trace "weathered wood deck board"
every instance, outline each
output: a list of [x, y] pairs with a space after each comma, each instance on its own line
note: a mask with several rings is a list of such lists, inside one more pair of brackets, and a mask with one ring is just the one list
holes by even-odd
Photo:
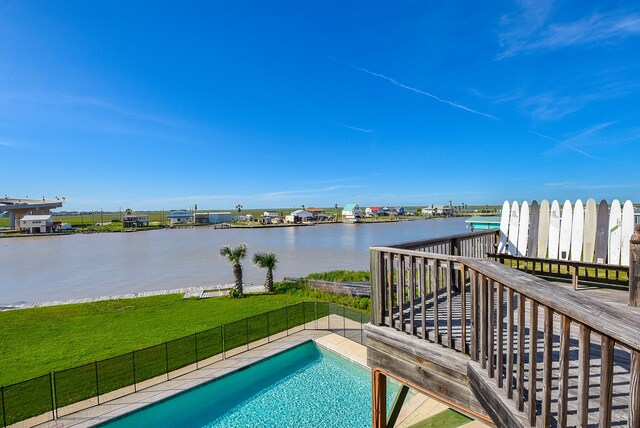
[[[446, 345], [451, 341], [458, 351], [470, 352], [471, 334], [471, 305], [466, 305], [466, 315], [465, 341], [462, 335], [462, 293], [452, 291], [451, 301], [443, 291], [438, 296], [438, 309], [434, 308], [432, 295], [427, 295], [425, 300], [427, 337], [429, 341]], [[630, 351], [617, 345], [613, 352], [613, 376], [611, 386], [611, 426], [626, 426], [628, 422], [628, 413], [630, 389]], [[568, 363], [566, 381], [567, 404], [566, 413], [568, 426], [578, 426], [579, 378], [579, 350], [580, 324], [573, 322], [569, 326], [568, 347]], [[494, 334], [493, 341], [496, 345], [495, 352], [490, 350], [496, 369], [501, 368], [504, 375], [512, 367], [512, 381], [513, 394], [517, 394], [515, 379], [517, 375], [516, 366], [520, 356], [517, 333], [513, 338], [512, 352], [507, 347], [507, 330], [509, 311], [517, 311], [519, 302], [515, 298], [509, 303], [504, 293], [501, 310], [503, 331], [501, 347], [497, 330]], [[589, 426], [598, 426], [601, 406], [599, 394], [600, 390], [602, 350], [601, 337], [593, 333], [589, 349], [590, 359], [587, 416]], [[558, 424], [560, 383], [562, 317], [554, 313], [552, 317], [551, 351], [550, 406], [549, 410], [550, 426]], [[536, 412], [539, 418], [542, 412], [544, 341], [545, 312], [538, 311], [537, 318], [536, 351], [535, 395], [537, 405]], [[628, 318], [640, 320], [640, 309], [627, 307], [627, 293], [598, 289], [577, 290], [585, 298], [597, 300], [620, 309], [625, 309]], [[394, 315], [394, 327], [414, 335], [416, 340], [421, 340], [423, 326], [422, 319], [422, 299], [417, 299], [412, 306], [413, 315], [408, 308], [403, 311], [402, 318], [397, 311]], [[523, 397], [525, 414], [529, 413], [527, 407], [531, 374], [529, 370], [531, 344], [529, 340], [531, 305], [528, 299], [525, 308], [525, 336], [523, 358], [525, 363]], [[498, 295], [494, 299], [493, 325], [498, 325]], [[466, 301], [471, 302], [470, 285], [466, 286]], [[451, 311], [451, 325], [447, 328], [447, 309]], [[438, 316], [438, 338], [435, 330], [434, 313]], [[513, 321], [514, 332], [518, 327], [518, 316]], [[514, 359], [509, 365], [506, 356], [512, 354]], [[502, 355], [502, 362], [498, 364], [496, 355]], [[400, 326], [400, 318], [404, 326]], [[452, 337], [447, 336], [449, 330]], [[505, 388], [510, 384], [506, 381]]]

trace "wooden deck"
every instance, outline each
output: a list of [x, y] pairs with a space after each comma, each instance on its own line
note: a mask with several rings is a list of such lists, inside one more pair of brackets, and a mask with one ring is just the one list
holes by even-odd
[[[424, 325], [428, 342], [449, 343], [447, 319], [439, 318], [438, 340], [435, 335], [433, 295], [426, 297], [426, 324], [423, 325], [421, 299], [417, 300], [413, 306], [403, 311], [404, 329], [400, 325], [400, 315], [397, 311], [394, 315], [394, 327], [422, 337]], [[630, 384], [630, 353], [616, 347], [614, 351], [612, 426], [628, 426], [628, 415]], [[598, 427], [599, 413], [599, 397], [602, 349], [600, 336], [595, 333], [591, 335], [589, 378], [588, 426]], [[622, 291], [591, 288], [577, 291], [587, 297], [625, 310], [640, 323], [640, 308], [628, 307], [628, 294]], [[569, 375], [568, 396], [569, 402], [578, 402], [578, 359], [580, 330], [578, 325], [572, 324], [570, 330], [569, 353]], [[466, 340], [462, 341], [462, 298], [460, 292], [454, 291], [451, 298], [452, 322], [451, 330], [454, 346], [458, 351], [462, 351], [462, 344], [470, 342], [471, 331], [466, 332]], [[543, 394], [543, 367], [544, 332], [538, 329], [536, 348], [536, 396]], [[553, 349], [552, 366], [554, 371], [559, 370], [560, 360], [560, 336], [553, 333]], [[558, 377], [552, 378], [551, 400], [552, 408], [557, 408], [558, 398]], [[449, 305], [447, 296], [443, 294], [438, 297], [438, 313], [446, 313]], [[530, 367], [530, 340], [526, 339], [524, 343], [523, 359], [526, 367]], [[567, 421], [567, 426], [578, 426], [577, 410], [569, 410]], [[514, 368], [519, 357], [517, 350], [519, 346], [516, 337], [513, 345], [516, 350], [511, 366], [512, 380], [517, 374]], [[508, 378], [507, 348], [502, 346], [502, 360], [503, 374]], [[561, 331], [561, 317], [556, 314], [553, 318], [553, 332]], [[557, 426], [558, 411], [551, 411], [551, 426]], [[531, 375], [529, 369], [524, 369], [524, 384], [529, 385]], [[507, 303], [503, 302], [503, 322], [506, 327], [507, 321]], [[525, 320], [530, 320], [530, 305], [528, 301], [525, 305]], [[538, 326], [544, 326], [544, 313], [538, 311]], [[471, 312], [469, 304], [466, 309], [466, 317], [467, 326], [471, 321]], [[528, 388], [523, 389], [523, 404], [528, 402], [529, 392]], [[466, 300], [471, 302], [470, 284], [466, 284]], [[525, 328], [526, 338], [531, 337], [529, 324]], [[518, 303], [514, 297], [513, 308], [517, 310]], [[497, 347], [493, 351], [494, 361], [498, 354]], [[494, 336], [494, 343], [498, 343], [497, 332]], [[541, 413], [540, 402], [536, 413]], [[497, 295], [493, 301], [496, 306], [498, 300]], [[525, 405], [525, 413], [529, 412], [528, 406]], [[570, 287], [563, 283], [556, 283], [563, 286]], [[411, 330], [411, 320], [413, 320], [413, 330]], [[516, 321], [513, 328], [519, 327]], [[515, 392], [515, 382], [512, 383]]]
[[[424, 356], [418, 343], [429, 343], [441, 346], [438, 353], [466, 363], [469, 384], [459, 383], [462, 387], [470, 387], [484, 409], [499, 426], [640, 426], [640, 310], [629, 306], [629, 290], [617, 291], [612, 289], [583, 287], [575, 291], [576, 275], [572, 277], [572, 283], [563, 283], [558, 279], [546, 280], [494, 261], [488, 256], [493, 245], [490, 233], [476, 233], [433, 240], [419, 241], [388, 247], [371, 247], [372, 335], [378, 334], [374, 328], [381, 327], [379, 337], [385, 328], [408, 335], [395, 335], [394, 340], [402, 343], [405, 354], [395, 354], [408, 360], [421, 361]], [[372, 362], [386, 364], [393, 373], [392, 360], [384, 358], [385, 346], [394, 346], [391, 340], [371, 351], [375, 357]], [[447, 369], [437, 364], [445, 358], [429, 364], [435, 374]], [[419, 372], [406, 367], [401, 371], [408, 376]]]

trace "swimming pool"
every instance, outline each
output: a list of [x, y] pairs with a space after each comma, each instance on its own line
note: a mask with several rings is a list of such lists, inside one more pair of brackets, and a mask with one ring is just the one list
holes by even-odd
[[[308, 342], [255, 364], [241, 371], [233, 373], [102, 425], [111, 428], [142, 426], [167, 427], [315, 427], [322, 426], [345, 427], [365, 427], [371, 425], [371, 376], [367, 369], [317, 345], [313, 342]], [[397, 385], [388, 383], [388, 403], [392, 402], [398, 389]]]

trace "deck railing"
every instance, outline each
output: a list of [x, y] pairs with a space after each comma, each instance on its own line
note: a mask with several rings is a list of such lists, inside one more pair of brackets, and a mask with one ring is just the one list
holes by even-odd
[[[423, 241], [406, 246], [420, 250], [393, 247], [371, 247], [372, 324], [393, 328], [466, 354], [481, 366], [482, 371], [502, 392], [504, 400], [511, 401], [519, 413], [532, 426], [565, 426], [569, 424], [609, 426], [614, 424], [640, 425], [640, 318], [624, 310], [589, 298], [584, 295], [489, 260], [449, 255], [446, 248], [452, 241], [447, 237], [445, 244]], [[425, 247], [442, 249], [440, 254], [425, 252]], [[483, 239], [492, 235], [480, 233], [471, 239]]]

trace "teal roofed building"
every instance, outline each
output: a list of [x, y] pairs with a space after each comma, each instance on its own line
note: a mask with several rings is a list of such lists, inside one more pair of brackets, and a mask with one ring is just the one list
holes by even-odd
[[357, 223], [362, 221], [363, 216], [363, 212], [358, 204], [346, 204], [343, 208], [342, 212], [342, 216], [343, 222], [352, 223]]

